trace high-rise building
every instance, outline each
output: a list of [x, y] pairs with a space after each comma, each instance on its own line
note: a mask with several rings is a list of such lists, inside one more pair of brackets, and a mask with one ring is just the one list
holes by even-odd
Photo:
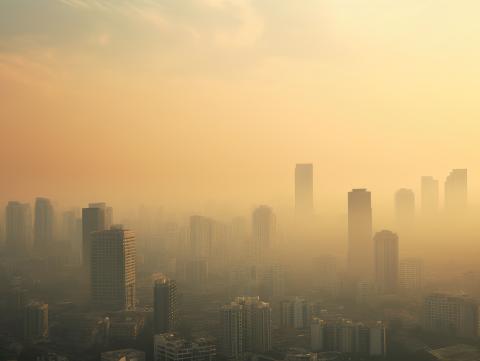
[[91, 250], [90, 277], [91, 295], [93, 304], [101, 309], [112, 310], [120, 310], [133, 309], [135, 304], [136, 264], [136, 259], [135, 236], [132, 231], [123, 229], [119, 226], [114, 226], [109, 230], [97, 231], [92, 234]]
[[438, 293], [434, 293], [426, 297], [424, 301], [424, 315], [423, 320], [425, 329], [432, 332], [436, 332], [458, 337], [471, 338], [476, 338], [478, 334], [479, 306], [477, 301], [467, 296], [457, 296]]
[[214, 220], [203, 216], [194, 215], [190, 217], [190, 240], [191, 254], [194, 259], [203, 258], [209, 258], [211, 254], [212, 248], [212, 244], [214, 236]]
[[445, 209], [450, 212], [454, 213], [463, 212], [467, 209], [467, 169], [453, 169], [450, 173], [446, 179], [445, 184]]
[[54, 212], [53, 207], [49, 199], [43, 198], [37, 198], [35, 204], [34, 234], [34, 245], [35, 251], [39, 254], [44, 254], [48, 253], [50, 246], [53, 241], [54, 233]]
[[401, 230], [405, 230], [412, 227], [414, 222], [415, 216], [415, 199], [414, 192], [410, 189], [403, 188], [398, 190], [395, 194], [395, 215], [397, 224]]
[[372, 275], [373, 253], [372, 228], [372, 220], [371, 193], [364, 189], [353, 189], [348, 195], [348, 238], [349, 242], [348, 253], [348, 269], [350, 276], [355, 279], [371, 279]]
[[102, 231], [107, 229], [105, 209], [105, 203], [91, 203], [88, 208], [83, 208], [82, 211], [82, 263], [87, 270], [90, 269], [90, 261], [91, 257], [90, 255], [92, 238], [93, 233], [98, 231]]
[[417, 292], [422, 289], [423, 285], [423, 262], [421, 259], [413, 258], [407, 258], [400, 261], [399, 272], [399, 290], [403, 293], [413, 293]]
[[216, 357], [216, 347], [214, 343], [204, 338], [196, 339], [190, 342], [173, 333], [165, 333], [161, 334], [154, 335], [154, 361], [215, 361]]
[[156, 334], [164, 333], [173, 331], [175, 329], [176, 315], [176, 281], [163, 276], [163, 277], [156, 279], [154, 285], [154, 312], [153, 316], [154, 332]]
[[306, 301], [302, 298], [298, 297], [293, 298], [288, 300], [284, 300], [280, 302], [280, 324], [282, 327], [289, 328], [301, 329], [306, 328], [309, 323], [309, 318], [308, 305]]
[[24, 322], [24, 335], [25, 339], [30, 340], [36, 340], [46, 338], [48, 335], [48, 304], [41, 302], [35, 301], [31, 301], [25, 308], [23, 320]]
[[240, 360], [244, 358], [246, 352], [254, 352], [261, 353], [270, 351], [272, 346], [272, 329], [271, 308], [269, 303], [260, 301], [258, 297], [238, 297], [236, 300], [226, 305], [221, 308], [222, 338], [222, 353], [227, 357], [236, 360]]
[[31, 242], [32, 221], [31, 214], [30, 205], [12, 201], [6, 205], [5, 220], [6, 250], [9, 254], [20, 255], [24, 255], [26, 254]]
[[392, 294], [397, 291], [399, 274], [398, 270], [399, 266], [399, 257], [398, 236], [394, 233], [384, 229], [383, 231], [377, 232], [374, 237], [375, 249], [375, 281], [377, 289], [381, 294]]
[[322, 255], [313, 259], [313, 272], [311, 276], [313, 289], [329, 296], [336, 296], [338, 292], [339, 286], [339, 280], [337, 266], [337, 259], [332, 255]]
[[276, 219], [275, 215], [270, 207], [263, 205], [258, 207], [253, 211], [252, 220], [252, 252], [254, 260], [258, 263], [262, 263], [268, 257], [276, 238]]
[[421, 208], [423, 216], [432, 216], [438, 213], [439, 196], [439, 184], [437, 180], [430, 176], [421, 176]]
[[374, 356], [385, 356], [386, 352], [386, 330], [385, 325], [381, 322], [369, 322], [365, 323], [357, 322], [353, 322], [347, 319], [323, 320], [318, 318], [313, 318], [311, 325], [311, 349], [316, 352], [323, 351], [329, 351]]
[[313, 164], [297, 164], [295, 170], [295, 210], [297, 214], [301, 216], [307, 216], [313, 213]]

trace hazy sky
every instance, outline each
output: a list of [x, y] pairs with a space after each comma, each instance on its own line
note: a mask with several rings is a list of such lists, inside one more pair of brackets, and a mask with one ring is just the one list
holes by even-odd
[[0, 2], [0, 160], [2, 166], [0, 200], [28, 200], [39, 194], [75, 203], [91, 200], [143, 201], [238, 200], [261, 203], [283, 198], [287, 203], [293, 196], [293, 171], [295, 162], [314, 162], [317, 198], [346, 200], [346, 192], [353, 187], [367, 187], [389, 201], [395, 188], [410, 187], [418, 191], [420, 175], [434, 175], [443, 181], [450, 168], [469, 167], [473, 202], [480, 198], [478, 175], [480, 147], [480, 2], [476, 0], [146, 0], [4, 0]]

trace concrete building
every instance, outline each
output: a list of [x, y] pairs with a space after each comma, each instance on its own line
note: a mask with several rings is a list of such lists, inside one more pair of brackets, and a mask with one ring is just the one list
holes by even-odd
[[372, 220], [371, 193], [364, 189], [353, 189], [348, 195], [348, 271], [351, 278], [358, 280], [372, 279], [373, 250], [372, 233]]
[[398, 238], [396, 234], [386, 229], [375, 234], [374, 238], [375, 248], [375, 282], [377, 290], [380, 294], [393, 294], [397, 292], [398, 288], [398, 280], [399, 274], [398, 270], [399, 266], [399, 253]]
[[176, 281], [165, 277], [165, 276], [155, 280], [154, 285], [154, 297], [153, 301], [154, 305], [153, 324], [155, 334], [170, 332], [174, 330], [176, 321], [177, 290]]
[[31, 210], [29, 204], [12, 201], [9, 201], [6, 207], [5, 214], [5, 234], [6, 250], [10, 255], [25, 256], [31, 245], [32, 219]]
[[202, 338], [193, 340], [192, 342], [187, 341], [184, 339], [173, 333], [165, 333], [161, 334], [154, 335], [154, 361], [214, 361], [216, 358], [216, 347], [214, 343], [209, 340]]
[[294, 297], [288, 300], [284, 300], [280, 302], [280, 323], [281, 327], [288, 328], [302, 329], [308, 327], [310, 323], [309, 320], [309, 314], [308, 305], [305, 299], [298, 297]]
[[111, 311], [133, 309], [135, 304], [136, 262], [135, 236], [133, 232], [129, 230], [125, 230], [119, 227], [112, 227], [111, 229], [92, 233], [91, 254], [91, 266], [90, 270], [91, 284], [91, 295], [93, 304], [99, 308]]
[[399, 288], [400, 292], [405, 293], [413, 293], [417, 292], [421, 290], [423, 286], [423, 260], [416, 258], [407, 258], [400, 261], [399, 270]]
[[49, 199], [43, 198], [36, 198], [35, 205], [34, 234], [34, 248], [36, 253], [42, 255], [48, 254], [50, 247], [54, 240], [54, 210], [52, 205]]

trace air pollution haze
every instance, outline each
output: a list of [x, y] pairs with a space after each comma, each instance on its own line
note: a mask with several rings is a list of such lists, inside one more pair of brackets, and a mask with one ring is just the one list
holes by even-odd
[[479, 1], [468, 0], [362, 1], [348, 0], [7, 0], [0, 2], [0, 346], [0, 360], [70, 361], [83, 360], [135, 360], [176, 361], [180, 355], [189, 361], [447, 360], [459, 361], [458, 353], [480, 361], [480, 265], [480, 164], [480, 90]]

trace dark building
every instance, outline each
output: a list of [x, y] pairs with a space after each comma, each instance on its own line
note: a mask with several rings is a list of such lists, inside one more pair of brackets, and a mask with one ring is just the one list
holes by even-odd
[[154, 312], [153, 317], [154, 329], [154, 333], [157, 334], [173, 331], [175, 329], [176, 317], [176, 304], [177, 300], [176, 295], [176, 281], [163, 276], [162, 278], [155, 280], [154, 287]]

